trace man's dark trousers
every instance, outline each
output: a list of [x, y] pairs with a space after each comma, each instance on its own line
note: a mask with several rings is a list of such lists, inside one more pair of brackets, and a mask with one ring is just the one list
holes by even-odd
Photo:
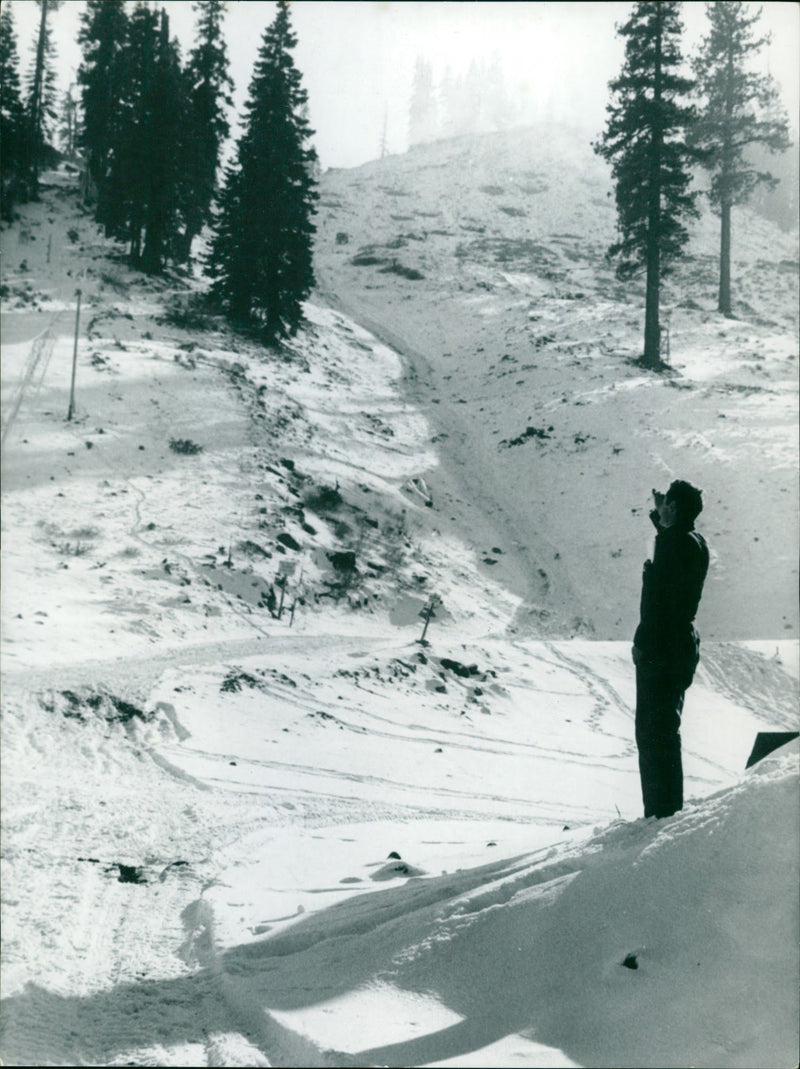
[[637, 696], [635, 728], [645, 817], [667, 817], [681, 809], [683, 804], [683, 777], [681, 753], [680, 727], [685, 691], [685, 673], [671, 665], [644, 661], [636, 667]]

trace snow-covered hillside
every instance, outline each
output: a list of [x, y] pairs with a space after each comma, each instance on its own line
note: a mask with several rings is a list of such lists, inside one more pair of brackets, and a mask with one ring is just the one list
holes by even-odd
[[[743, 771], [756, 731], [796, 729], [797, 647], [783, 627], [748, 631], [749, 642], [705, 642], [698, 677], [686, 701], [684, 748], [688, 804], [669, 821], [642, 821], [633, 731], [634, 684], [628, 642], [587, 625], [561, 630], [532, 602], [524, 571], [537, 557], [512, 508], [491, 506], [492, 485], [471, 497], [462, 488], [457, 462], [479, 450], [444, 435], [459, 398], [421, 381], [433, 353], [415, 335], [416, 365], [320, 295], [309, 303], [307, 330], [277, 351], [231, 333], [192, 303], [192, 279], [148, 280], [128, 272], [118, 251], [100, 237], [64, 175], [3, 232], [3, 749], [1, 1056], [6, 1065], [789, 1065], [797, 1055], [797, 743]], [[439, 294], [438, 312], [426, 322], [432, 343], [439, 330], [457, 337], [480, 317], [505, 331], [511, 306], [465, 282], [464, 300], [442, 301], [442, 288], [347, 264], [357, 250], [320, 236], [321, 277], [340, 305], [360, 299], [355, 279], [384, 287], [363, 305], [381, 335], [410, 322]], [[772, 444], [780, 442], [777, 413], [793, 405], [787, 361], [766, 362], [773, 392], [729, 396], [774, 400]], [[576, 531], [616, 547], [613, 515], [585, 493], [589, 519], [575, 512]], [[570, 388], [649, 397], [655, 388], [625, 364], [624, 383], [612, 391], [607, 375]], [[641, 502], [625, 549], [634, 587], [648, 547]], [[81, 287], [77, 412], [67, 423], [77, 287]], [[717, 396], [723, 345], [702, 328], [708, 387]], [[763, 452], [766, 479], [788, 480], [793, 452]], [[735, 409], [742, 434], [766, 433], [762, 406]], [[751, 619], [792, 568], [775, 561]], [[497, 456], [537, 449], [556, 473], [558, 455], [534, 441], [497, 451]], [[631, 421], [618, 429], [620, 449], [635, 453]], [[635, 614], [621, 578], [617, 613]], [[576, 298], [552, 321], [567, 331]], [[558, 592], [559, 607], [578, 615], [577, 602]], [[426, 607], [436, 605], [421, 643]]]
[[442, 515], [474, 513], [470, 526], [489, 514], [508, 538], [507, 581], [525, 597], [516, 623], [521, 633], [629, 638], [636, 621], [641, 558], [647, 555], [649, 492], [680, 476], [704, 488], [705, 510], [699, 525], [709, 540], [714, 560], [699, 616], [704, 635], [721, 639], [798, 635], [797, 428], [798, 240], [744, 209], [733, 217], [733, 277], [736, 320], [716, 314], [718, 220], [707, 210], [694, 229], [690, 255], [664, 287], [662, 318], [669, 331], [670, 375], [645, 374], [632, 362], [642, 351], [644, 279], [622, 285], [603, 256], [614, 237], [615, 211], [609, 176], [584, 135], [558, 127], [541, 126], [478, 138], [457, 138], [323, 177], [317, 256], [320, 284], [333, 299], [409, 357], [414, 370], [408, 386], [428, 411], [451, 477], [438, 494]]

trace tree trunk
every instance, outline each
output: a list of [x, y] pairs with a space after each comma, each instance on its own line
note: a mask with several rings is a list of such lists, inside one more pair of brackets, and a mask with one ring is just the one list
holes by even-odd
[[731, 304], [731, 286], [730, 282], [731, 260], [731, 203], [722, 203], [721, 208], [721, 233], [719, 283], [719, 299], [718, 308], [719, 312], [730, 317], [732, 313]]
[[[157, 148], [150, 155], [144, 223], [145, 240], [141, 260], [142, 269], [149, 274], [159, 274], [163, 268], [167, 235], [170, 191], [168, 177], [168, 165], [163, 148]], [[152, 90], [157, 98], [163, 95], [169, 58], [168, 52], [169, 40], [169, 25], [167, 13], [161, 9], [152, 75]], [[156, 131], [150, 123], [146, 128], [150, 137], [155, 137]], [[149, 102], [149, 89], [144, 95], [145, 102]]]
[[191, 248], [194, 236], [186, 226], [185, 229], [176, 235], [174, 241], [175, 250], [174, 255], [175, 262], [182, 265], [188, 265], [191, 254]]
[[656, 110], [650, 148], [648, 223], [646, 245], [646, 300], [643, 365], [655, 369], [660, 366], [660, 333], [659, 310], [660, 285], [661, 217], [661, 174], [663, 147], [663, 137], [658, 110], [662, 95], [661, 72], [661, 20], [657, 12], [657, 27], [654, 84], [654, 103]]
[[36, 199], [38, 188], [41, 142], [42, 108], [47, 14], [47, 0], [42, 0], [39, 31], [37, 43], [33, 85], [31, 90], [29, 124], [28, 169], [29, 196]]
[[136, 217], [131, 221], [130, 230], [129, 264], [133, 269], [138, 269], [141, 263], [142, 233], [142, 224], [138, 217], [139, 213], [138, 208], [135, 208]]
[[643, 364], [654, 369], [660, 366], [660, 322], [659, 315], [660, 281], [660, 248], [657, 232], [657, 226], [651, 222], [647, 253], [646, 300]]
[[160, 223], [155, 219], [155, 215], [152, 211], [148, 216], [148, 221], [144, 231], [145, 237], [143, 249], [139, 261], [139, 265], [145, 274], [158, 274], [163, 268], [163, 244], [161, 238], [161, 230]]

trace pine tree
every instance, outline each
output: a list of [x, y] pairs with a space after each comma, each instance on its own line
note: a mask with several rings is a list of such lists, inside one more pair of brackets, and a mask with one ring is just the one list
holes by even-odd
[[104, 177], [98, 209], [98, 219], [105, 227], [107, 234], [128, 242], [130, 264], [138, 268], [141, 263], [153, 147], [148, 141], [155, 121], [150, 111], [154, 103], [153, 90], [159, 34], [159, 15], [146, 4], [138, 2], [128, 21], [124, 45], [120, 55], [119, 118], [112, 128], [112, 139], [108, 155], [108, 170]]
[[439, 102], [439, 113], [441, 117], [442, 136], [447, 137], [454, 136], [458, 131], [458, 105], [457, 98], [458, 88], [449, 66], [446, 66], [440, 83], [438, 96]]
[[64, 0], [36, 0], [40, 10], [39, 30], [34, 46], [34, 63], [29, 79], [29, 88], [26, 106], [26, 134], [24, 143], [27, 192], [30, 197], [36, 197], [38, 191], [39, 175], [46, 153], [49, 124], [56, 118], [55, 100], [56, 96], [55, 73], [53, 65], [54, 51], [50, 26], [47, 19], [49, 13], [56, 11]]
[[70, 87], [62, 93], [59, 117], [59, 136], [62, 153], [69, 159], [74, 159], [77, 136], [77, 102], [73, 92], [74, 86]]
[[124, 46], [119, 55], [119, 99], [118, 116], [112, 124], [107, 168], [98, 205], [98, 220], [104, 224], [107, 234], [128, 242], [130, 265], [154, 274], [161, 271], [168, 255], [173, 251], [177, 232], [180, 153], [178, 149], [185, 111], [180, 57], [177, 44], [169, 39], [169, 23], [165, 10], [157, 11], [140, 1], [129, 18]]
[[487, 70], [485, 78], [486, 88], [486, 106], [488, 125], [491, 130], [502, 130], [509, 126], [513, 118], [513, 113], [506, 86], [502, 67], [499, 56], [495, 53]]
[[10, 218], [13, 205], [19, 197], [23, 163], [23, 143], [25, 136], [25, 115], [22, 101], [16, 36], [11, 8], [7, 3], [0, 10], [0, 151], [2, 158], [0, 169], [0, 211], [5, 219]]
[[186, 111], [182, 134], [182, 160], [181, 203], [184, 225], [179, 242], [178, 257], [182, 262], [188, 260], [193, 239], [211, 218], [211, 207], [216, 191], [221, 149], [230, 129], [226, 111], [233, 104], [231, 94], [233, 83], [230, 77], [227, 51], [222, 31], [224, 4], [219, 0], [204, 0], [192, 6], [198, 17], [196, 43], [188, 59], [185, 72]]
[[697, 216], [696, 194], [689, 191], [691, 179], [688, 166], [694, 155], [686, 143], [687, 130], [693, 119], [693, 109], [680, 101], [692, 87], [691, 81], [680, 75], [682, 26], [679, 3], [658, 0], [637, 3], [629, 19], [616, 31], [626, 40], [624, 65], [619, 76], [609, 84], [613, 97], [607, 108], [607, 127], [594, 147], [596, 152], [612, 164], [620, 239], [609, 249], [608, 256], [618, 258], [618, 277], [630, 277], [646, 268], [646, 300], [643, 365], [653, 369], [661, 366], [659, 310], [660, 283], [672, 260], [679, 256], [689, 235], [682, 220]]
[[746, 155], [747, 146], [761, 146], [771, 152], [783, 152], [789, 147], [788, 125], [785, 113], [778, 105], [778, 90], [772, 77], [748, 71], [748, 64], [768, 41], [768, 36], [754, 37], [753, 29], [761, 16], [761, 9], [750, 15], [744, 3], [727, 0], [705, 5], [711, 29], [693, 63], [698, 89], [703, 101], [694, 135], [694, 143], [704, 151], [700, 159], [711, 175], [710, 199], [721, 220], [719, 292], [718, 310], [725, 315], [731, 315], [731, 211], [734, 206], [746, 202], [759, 184], [773, 186], [777, 183], [767, 171], [759, 172]]
[[484, 121], [485, 102], [484, 83], [482, 64], [472, 58], [469, 64], [462, 86], [462, 131], [468, 133], [485, 132]]
[[429, 142], [435, 138], [437, 127], [436, 100], [434, 93], [432, 65], [421, 57], [416, 57], [409, 113], [409, 146]]
[[148, 149], [144, 246], [141, 258], [141, 269], [150, 274], [161, 272], [169, 252], [174, 252], [177, 234], [180, 180], [180, 154], [174, 150], [179, 143], [186, 107], [179, 49], [176, 41], [170, 41], [169, 22], [165, 9], [160, 10], [153, 70], [144, 105], [144, 135]]
[[97, 220], [104, 223], [107, 212], [105, 188], [113, 145], [119, 140], [122, 115], [123, 76], [122, 54], [126, 45], [128, 22], [123, 0], [88, 0], [82, 15], [78, 41], [82, 49], [83, 59], [78, 72], [83, 116], [81, 143], [86, 152], [88, 176], [97, 192], [98, 203]]
[[312, 219], [318, 197], [312, 173], [317, 153], [305, 144], [312, 134], [307, 118], [307, 95], [290, 51], [298, 43], [290, 22], [289, 3], [279, 0], [275, 19], [263, 35], [250, 86], [243, 125], [245, 129], [237, 144], [235, 160], [229, 165], [207, 267], [214, 281], [212, 291], [234, 321], [259, 323], [271, 338], [295, 333], [302, 316], [301, 303], [313, 286], [312, 240], [315, 229]]

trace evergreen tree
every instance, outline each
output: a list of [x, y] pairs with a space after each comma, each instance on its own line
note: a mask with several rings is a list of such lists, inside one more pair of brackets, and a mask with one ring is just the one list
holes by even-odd
[[211, 207], [216, 191], [221, 149], [230, 129], [226, 111], [233, 104], [231, 94], [233, 83], [228, 72], [228, 57], [222, 30], [224, 7], [222, 0], [204, 0], [193, 5], [198, 18], [196, 43], [188, 59], [185, 72], [186, 111], [182, 134], [182, 157], [181, 202], [184, 224], [179, 243], [178, 257], [183, 263], [189, 258], [192, 241], [211, 217]]
[[160, 272], [169, 253], [174, 252], [179, 225], [180, 155], [177, 151], [186, 112], [183, 75], [177, 41], [170, 40], [168, 15], [162, 8], [159, 19], [152, 77], [148, 86], [144, 103], [144, 133], [147, 155], [147, 180], [145, 192], [145, 239], [141, 259], [141, 268], [150, 274]]
[[106, 173], [103, 178], [97, 216], [109, 234], [128, 242], [130, 264], [151, 273], [159, 272], [174, 246], [177, 229], [180, 155], [178, 149], [185, 110], [182, 90], [183, 84], [178, 47], [169, 37], [169, 21], [163, 9], [159, 12], [140, 1], [128, 20], [125, 42], [119, 56], [119, 116], [112, 121]]
[[53, 64], [54, 52], [48, 14], [56, 11], [64, 0], [36, 0], [40, 10], [39, 31], [33, 48], [34, 54], [33, 66], [29, 79], [29, 88], [26, 106], [26, 134], [24, 144], [27, 192], [30, 197], [37, 196], [40, 171], [46, 154], [49, 126], [56, 117], [55, 101], [56, 97], [55, 73]]
[[25, 136], [25, 115], [22, 101], [16, 37], [11, 7], [6, 3], [0, 10], [0, 151], [2, 158], [0, 169], [0, 209], [3, 218], [10, 218], [13, 205], [19, 197], [23, 163], [23, 144]]
[[462, 86], [463, 97], [462, 124], [462, 132], [471, 133], [486, 132], [485, 119], [485, 85], [483, 64], [473, 58], [470, 62]]
[[69, 159], [74, 158], [77, 139], [77, 103], [73, 91], [72, 85], [62, 93], [59, 117], [59, 136], [62, 152]]
[[416, 57], [409, 113], [409, 146], [429, 142], [435, 138], [437, 126], [436, 99], [434, 95], [432, 65], [421, 57]]
[[458, 133], [458, 91], [457, 80], [453, 77], [450, 67], [446, 66], [440, 83], [438, 96], [439, 102], [439, 113], [441, 117], [441, 129], [444, 137], [450, 137]]
[[146, 214], [152, 146], [148, 140], [154, 123], [151, 109], [154, 103], [153, 90], [159, 34], [159, 16], [149, 5], [139, 2], [128, 20], [124, 45], [120, 55], [119, 117], [111, 129], [112, 137], [107, 159], [108, 169], [104, 177], [98, 208], [98, 219], [105, 227], [107, 234], [129, 243], [129, 256], [132, 267], [140, 267]]
[[104, 223], [107, 212], [106, 197], [106, 185], [113, 145], [119, 140], [122, 117], [123, 73], [122, 53], [126, 45], [128, 22], [123, 0], [88, 0], [82, 16], [78, 39], [84, 57], [78, 72], [83, 116], [81, 143], [86, 152], [88, 176], [96, 191], [98, 200], [97, 220]]
[[761, 9], [750, 15], [744, 3], [728, 0], [705, 5], [711, 29], [693, 63], [698, 89], [703, 101], [694, 135], [695, 144], [703, 150], [701, 161], [711, 174], [710, 200], [721, 219], [719, 293], [718, 310], [725, 315], [731, 315], [731, 213], [733, 206], [745, 203], [759, 184], [777, 185], [770, 172], [757, 170], [746, 152], [748, 146], [760, 146], [771, 152], [785, 151], [789, 147], [788, 125], [785, 113], [778, 105], [778, 90], [772, 77], [748, 71], [748, 64], [768, 41], [768, 36], [754, 37], [753, 29], [761, 16]]
[[302, 316], [301, 303], [313, 286], [312, 240], [315, 229], [312, 219], [318, 197], [312, 172], [317, 153], [305, 144], [312, 134], [307, 121], [307, 96], [291, 53], [297, 42], [290, 20], [289, 3], [279, 0], [275, 19], [263, 35], [250, 86], [243, 124], [244, 131], [237, 144], [235, 159], [227, 169], [216, 229], [206, 266], [214, 281], [212, 291], [234, 321], [259, 323], [271, 338], [295, 333]]
[[485, 76], [485, 90], [487, 119], [490, 130], [502, 130], [509, 126], [513, 118], [513, 113], [506, 86], [502, 66], [498, 55], [494, 54]]
[[620, 239], [609, 249], [608, 256], [618, 258], [618, 277], [629, 277], [646, 268], [646, 300], [643, 365], [654, 369], [661, 365], [659, 310], [660, 282], [671, 261], [680, 255], [689, 235], [682, 220], [698, 215], [688, 166], [694, 155], [686, 143], [686, 132], [693, 119], [693, 109], [680, 102], [693, 84], [679, 73], [682, 61], [680, 42], [682, 27], [679, 3], [658, 0], [637, 3], [629, 19], [617, 31], [625, 40], [625, 60], [620, 75], [609, 84], [613, 95], [607, 109], [608, 118], [605, 131], [594, 147], [596, 152], [612, 164]]

